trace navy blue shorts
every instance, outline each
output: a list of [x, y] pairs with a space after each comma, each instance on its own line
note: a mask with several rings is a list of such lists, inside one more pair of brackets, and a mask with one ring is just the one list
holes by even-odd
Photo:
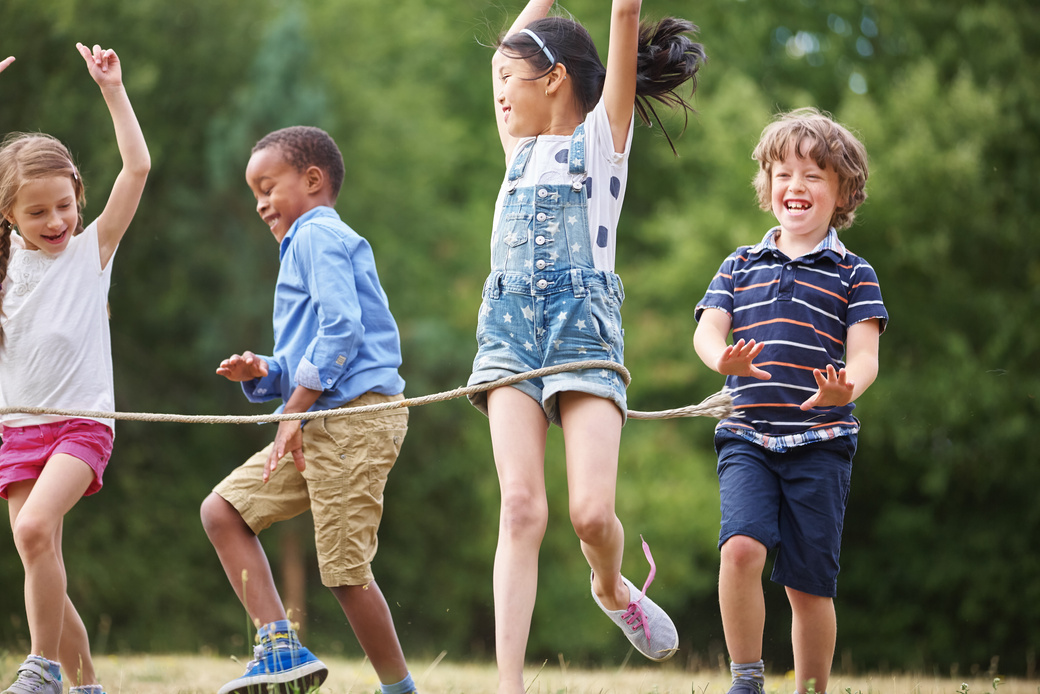
[[768, 550], [777, 549], [771, 580], [799, 591], [823, 597], [835, 597], [843, 523], [850, 485], [853, 458], [857, 445], [857, 435], [848, 435], [791, 448], [785, 452], [770, 451], [726, 430], [718, 430], [715, 436], [721, 506], [720, 548], [732, 536], [743, 535], [761, 542]]

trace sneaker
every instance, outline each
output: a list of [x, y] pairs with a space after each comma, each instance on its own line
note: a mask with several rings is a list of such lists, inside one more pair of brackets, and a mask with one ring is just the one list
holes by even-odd
[[607, 609], [593, 592], [593, 597], [596, 603], [607, 616], [624, 631], [628, 639], [641, 654], [653, 661], [663, 661], [673, 656], [678, 649], [678, 634], [672, 621], [664, 611], [646, 596], [646, 591], [655, 577], [656, 568], [647, 543], [642, 541], [644, 553], [650, 564], [651, 570], [641, 592], [626, 578], [621, 576], [630, 593], [630, 602], [627, 609], [613, 611]]
[[240, 677], [227, 683], [219, 690], [217, 694], [306, 694], [320, 686], [329, 673], [327, 667], [306, 648], [300, 645], [291, 648], [273, 647], [261, 644], [254, 647], [254, 659], [247, 664], [246, 672]]
[[44, 665], [32, 659], [26, 659], [18, 669], [16, 681], [1, 694], [62, 694], [62, 680], [53, 676]]
[[733, 684], [726, 694], [761, 694], [764, 690], [764, 685], [754, 682], [742, 679], [733, 682]]

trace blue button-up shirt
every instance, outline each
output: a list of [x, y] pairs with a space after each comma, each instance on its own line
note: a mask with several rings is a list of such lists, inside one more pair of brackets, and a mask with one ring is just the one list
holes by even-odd
[[306, 212], [294, 222], [280, 244], [280, 267], [273, 301], [274, 355], [264, 357], [268, 365], [268, 376], [242, 383], [245, 396], [254, 403], [279, 398], [287, 400], [298, 385], [324, 392], [310, 409], [321, 410], [339, 407], [369, 391], [390, 395], [402, 393], [405, 383], [397, 371], [401, 363], [399, 331], [378, 278], [373, 253], [367, 241], [344, 223], [334, 209], [322, 205]]

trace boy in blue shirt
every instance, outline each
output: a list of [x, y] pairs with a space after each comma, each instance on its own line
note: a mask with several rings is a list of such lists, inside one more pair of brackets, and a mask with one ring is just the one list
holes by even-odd
[[[733, 676], [732, 694], [764, 691], [763, 639], [765, 611], [761, 577], [769, 550], [778, 547], [771, 579], [785, 586], [791, 607], [796, 686], [826, 692], [836, 640], [835, 596], [841, 533], [860, 422], [852, 414], [854, 400], [875, 380], [878, 368], [878, 343], [888, 319], [874, 271], [866, 261], [846, 250], [836, 231], [848, 227], [866, 195], [867, 161], [864, 147], [849, 131], [815, 109], [801, 109], [781, 116], [765, 129], [753, 155], [760, 166], [755, 182], [761, 208], [772, 211], [778, 223], [757, 246], [737, 248], [723, 263], [696, 309], [695, 350], [707, 366], [727, 376], [726, 385], [735, 392], [735, 415], [719, 423], [715, 436], [721, 504], [719, 597], [724, 630]], [[726, 344], [731, 332], [736, 343]]]
[[[384, 487], [407, 430], [408, 410], [401, 407], [354, 417], [342, 416], [279, 423], [274, 442], [233, 471], [201, 504], [202, 523], [237, 594], [259, 630], [254, 656], [243, 676], [225, 684], [218, 694], [269, 690], [305, 692], [321, 684], [328, 673], [326, 666], [301, 644], [289, 622], [257, 534], [275, 522], [312, 510], [321, 578], [339, 602], [387, 694], [403, 694], [415, 691], [386, 602], [369, 567], [376, 551]], [[397, 371], [401, 363], [399, 335], [367, 241], [343, 223], [333, 208], [345, 174], [342, 156], [332, 137], [319, 128], [297, 126], [272, 132], [256, 143], [246, 169], [246, 179], [257, 200], [257, 211], [280, 245], [280, 267], [274, 296], [274, 355], [236, 354], [221, 363], [216, 373], [241, 383], [246, 397], [256, 403], [280, 397], [278, 412], [294, 413], [403, 400], [404, 382]]]

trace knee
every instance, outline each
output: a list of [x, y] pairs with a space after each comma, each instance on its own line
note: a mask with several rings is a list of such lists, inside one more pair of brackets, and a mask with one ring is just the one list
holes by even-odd
[[605, 543], [619, 522], [612, 507], [600, 506], [593, 504], [570, 508], [570, 515], [571, 522], [576, 534], [581, 541], [588, 545], [598, 546]]
[[741, 535], [735, 535], [728, 539], [721, 548], [721, 562], [739, 570], [745, 570], [761, 572], [764, 567], [767, 554], [767, 549], [763, 544], [752, 538]]
[[547, 526], [548, 516], [548, 510], [546, 500], [535, 495], [522, 491], [512, 491], [503, 494], [500, 518], [501, 532], [505, 535], [516, 537], [535, 537], [539, 539], [544, 535]]
[[18, 518], [12, 530], [15, 545], [20, 556], [27, 562], [48, 552], [56, 552], [56, 527], [54, 523], [45, 518], [22, 513]]
[[231, 527], [243, 524], [242, 518], [230, 503], [215, 493], [211, 493], [203, 501], [200, 508], [200, 515], [203, 527], [208, 536], [212, 540]]

